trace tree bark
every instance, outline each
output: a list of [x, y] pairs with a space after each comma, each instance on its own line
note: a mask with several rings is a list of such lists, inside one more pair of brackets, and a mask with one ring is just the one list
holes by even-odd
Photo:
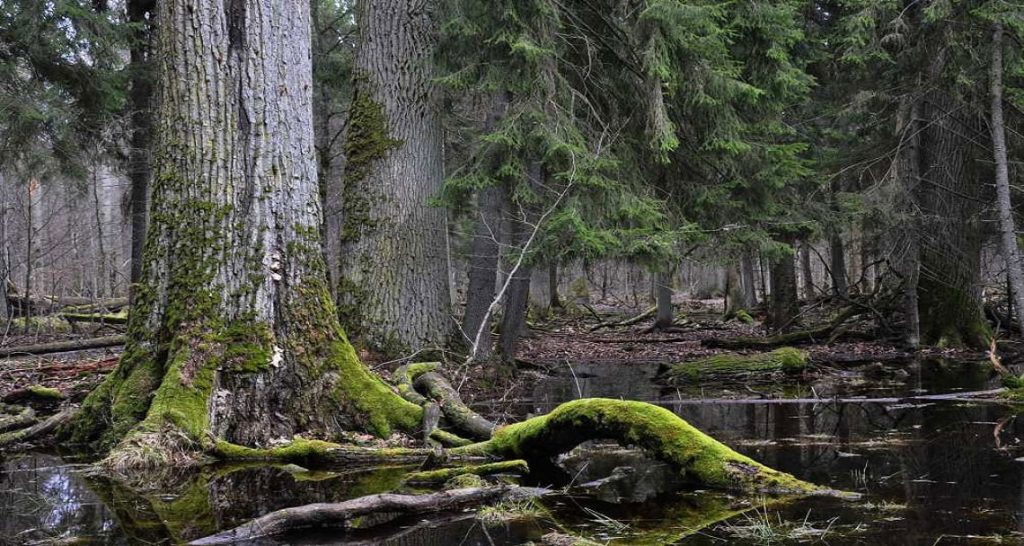
[[[770, 268], [770, 282], [772, 288], [768, 321], [768, 327], [778, 332], [786, 332], [793, 328], [799, 309], [795, 263], [793, 254], [787, 253], [772, 262]], [[781, 236], [780, 241], [788, 244], [791, 248], [795, 247], [796, 241], [795, 237], [791, 235]]]
[[[533, 267], [528, 261], [524, 260], [521, 266], [515, 272], [506, 292], [500, 331], [501, 357], [506, 362], [514, 361], [516, 351], [520, 338], [527, 332], [526, 318], [529, 302], [529, 290]], [[513, 244], [514, 252], [529, 252], [524, 246], [529, 238], [530, 226], [516, 217], [511, 223], [511, 230], [510, 239]]]
[[131, 146], [129, 156], [129, 176], [131, 187], [131, 240], [130, 295], [135, 293], [134, 285], [141, 281], [148, 218], [149, 186], [151, 175], [151, 158], [152, 106], [151, 102], [153, 77], [150, 62], [152, 19], [149, 15], [153, 7], [154, 0], [128, 0], [127, 5], [128, 20], [137, 26], [130, 51], [130, 87], [129, 100], [131, 111]]
[[744, 308], [751, 309], [758, 305], [758, 300], [756, 288], [756, 279], [754, 267], [754, 260], [750, 252], [745, 252], [741, 259], [740, 269], [742, 280], [744, 299]]
[[[474, 222], [474, 230], [468, 263], [468, 283], [465, 308], [462, 324], [462, 331], [466, 342], [471, 346], [474, 342], [484, 320], [489, 319], [488, 311], [496, 295], [496, 288], [501, 236], [503, 223], [502, 215], [504, 207], [506, 190], [503, 186], [491, 185], [480, 190], [477, 197], [477, 216]], [[509, 95], [505, 92], [497, 92], [492, 99], [493, 105], [485, 121], [485, 132], [490, 133], [504, 116], [509, 104]], [[480, 338], [480, 344], [476, 352], [478, 358], [485, 359], [493, 352], [493, 340], [487, 324]]]
[[[921, 130], [921, 177], [917, 196], [923, 223], [919, 231], [920, 271], [917, 294], [922, 342], [930, 345], [987, 348], [988, 327], [983, 315], [981, 292], [980, 266], [982, 239], [980, 185], [973, 179], [977, 175], [968, 155], [971, 151], [970, 140], [979, 138], [982, 133], [976, 119], [964, 114], [964, 107], [951, 92], [933, 84], [931, 90], [925, 93], [922, 114], [926, 122]], [[932, 80], [939, 79], [945, 56], [940, 52], [932, 69]]]
[[663, 329], [671, 327], [674, 322], [674, 313], [672, 301], [672, 297], [674, 292], [673, 287], [674, 268], [670, 267], [667, 271], [659, 271], [654, 275], [655, 289], [655, 301], [656, 309], [654, 329]]
[[995, 167], [997, 201], [1003, 257], [1006, 262], [1010, 296], [1018, 315], [1018, 322], [1024, 334], [1024, 319], [1019, 315], [1024, 315], [1024, 273], [1022, 269], [1011, 200], [1004, 115], [1003, 110], [1003, 62], [1002, 41], [1004, 32], [1001, 24], [997, 23], [993, 25], [992, 49], [992, 62], [990, 72], [991, 118], [991, 129]]
[[120, 442], [109, 462], [124, 467], [195, 462], [194, 455], [220, 441], [261, 447], [303, 433], [332, 438], [347, 430], [362, 430], [386, 437], [395, 428], [413, 430], [419, 425], [422, 409], [402, 399], [362, 365], [341, 329], [329, 293], [319, 235], [321, 216], [312, 133], [309, 3], [286, 0], [165, 0], [156, 7], [157, 108], [154, 129], [154, 179], [146, 256], [128, 328], [128, 342], [118, 367], [84, 402], [81, 413], [62, 433], [71, 439], [105, 448]]
[[833, 294], [844, 298], [849, 296], [849, 289], [847, 276], [846, 257], [846, 250], [841, 231], [836, 229], [832, 231], [829, 239], [830, 255], [830, 264], [831, 276], [833, 283]]
[[354, 92], [345, 147], [344, 211], [338, 293], [339, 309], [343, 324], [351, 335], [386, 355], [396, 358], [429, 347], [441, 347], [447, 343], [452, 327], [446, 255], [446, 227], [444, 211], [427, 203], [440, 189], [443, 179], [442, 134], [432, 60], [436, 29], [434, 4], [410, 0], [366, 0], [357, 4], [360, 41], [357, 53]]
[[813, 271], [811, 265], [811, 247], [808, 241], [804, 240], [800, 242], [799, 255], [802, 279], [804, 298], [809, 301], [815, 298], [815, 290], [813, 278]]
[[897, 158], [896, 173], [903, 191], [904, 201], [902, 208], [909, 217], [903, 230], [904, 250], [898, 264], [902, 281], [902, 306], [904, 314], [903, 336], [905, 344], [912, 348], [918, 347], [921, 343], [919, 305], [917, 296], [920, 266], [918, 222], [914, 220], [918, 214], [916, 197], [920, 183], [920, 141], [920, 104], [917, 98], [910, 97], [903, 100], [897, 122], [897, 133], [900, 137], [900, 146]]
[[548, 267], [548, 281], [549, 303], [549, 307], [553, 309], [558, 309], [562, 308], [562, 303], [559, 296], [558, 289], [558, 267], [557, 263], [551, 263]]

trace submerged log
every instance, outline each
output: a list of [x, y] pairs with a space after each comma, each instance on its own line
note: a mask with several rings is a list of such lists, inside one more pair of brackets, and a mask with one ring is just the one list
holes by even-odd
[[672, 365], [664, 376], [672, 382], [681, 380], [698, 381], [703, 378], [736, 375], [756, 372], [765, 373], [781, 371], [797, 371], [802, 370], [807, 366], [809, 359], [808, 353], [791, 347], [783, 347], [770, 352], [745, 355], [727, 354], [717, 355], [694, 361], [681, 363]]
[[282, 509], [257, 518], [243, 525], [221, 533], [194, 541], [189, 544], [203, 546], [227, 544], [249, 541], [263, 537], [276, 536], [292, 530], [312, 527], [341, 525], [357, 517], [378, 513], [415, 514], [449, 511], [482, 504], [514, 499], [530, 498], [544, 495], [549, 491], [541, 489], [502, 486], [494, 487], [457, 489], [424, 495], [379, 494], [362, 497], [338, 503], [319, 503]]
[[0, 432], [6, 431], [12, 429], [30, 426], [36, 422], [36, 416], [33, 408], [26, 406], [25, 407], [5, 404], [0, 404], [0, 415], [5, 415], [0, 418]]
[[119, 346], [125, 344], [127, 338], [123, 335], [115, 335], [96, 338], [82, 339], [39, 344], [7, 347], [0, 348], [0, 358], [22, 355], [35, 355], [74, 351]]
[[469, 475], [482, 476], [496, 474], [525, 474], [529, 472], [529, 467], [525, 460], [513, 460], [475, 465], [458, 466], [449, 468], [414, 472], [406, 476], [405, 482], [411, 484], [436, 484], [443, 483], [458, 476]]

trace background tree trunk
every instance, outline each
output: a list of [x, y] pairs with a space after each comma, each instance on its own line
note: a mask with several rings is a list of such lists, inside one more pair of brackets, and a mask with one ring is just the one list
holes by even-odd
[[751, 309], [758, 305], [758, 300], [756, 288], [756, 279], [754, 265], [754, 260], [750, 252], [745, 252], [742, 257], [740, 270], [742, 279], [744, 298], [744, 308]]
[[[1006, 262], [1010, 296], [1016, 307], [1018, 315], [1024, 315], [1024, 273], [1021, 266], [1020, 253], [1017, 241], [1010, 191], [1005, 124], [1003, 112], [1003, 59], [1002, 48], [1003, 30], [1002, 25], [997, 23], [993, 27], [992, 50], [992, 62], [990, 72], [991, 116], [991, 128], [995, 166], [997, 200], [1003, 256]], [[1024, 316], [1019, 316], [1018, 320], [1022, 333], [1024, 333]]]
[[302, 432], [330, 438], [349, 428], [386, 435], [395, 427], [414, 429], [419, 424], [419, 408], [404, 401], [361, 364], [340, 329], [329, 295], [319, 237], [321, 215], [313, 144], [308, 3], [279, 0], [164, 0], [157, 7], [158, 108], [155, 116], [152, 212], [143, 271], [128, 328], [129, 340], [117, 369], [87, 399], [78, 418], [64, 431], [74, 440], [109, 446], [121, 439], [119, 454], [135, 454], [140, 465], [155, 451], [190, 453], [209, 446], [211, 438], [253, 446], [265, 446]]
[[[770, 268], [770, 281], [772, 289], [770, 299], [768, 327], [778, 332], [785, 332], [791, 329], [799, 312], [799, 304], [797, 294], [797, 284], [795, 262], [793, 254], [788, 253], [772, 261]], [[796, 244], [795, 236], [787, 235], [779, 239], [793, 248]]]
[[673, 288], [674, 268], [670, 266], [667, 270], [658, 271], [654, 276], [656, 311], [654, 328], [659, 329], [670, 328], [674, 322], [674, 314], [672, 301], [672, 297], [674, 292]]
[[830, 266], [831, 276], [833, 283], [833, 293], [838, 296], [845, 298], [849, 295], [849, 291], [846, 262], [846, 251], [842, 233], [838, 230], [833, 230], [829, 238], [830, 256]]
[[809, 301], [814, 299], [815, 295], [813, 272], [811, 265], [811, 245], [809, 241], [803, 240], [800, 244], [799, 253], [802, 281], [803, 286], [804, 298]]
[[558, 265], [554, 262], [548, 265], [548, 281], [549, 303], [549, 307], [552, 309], [558, 309], [562, 308], [562, 303], [559, 296], [558, 289]]
[[433, 3], [410, 0], [364, 0], [357, 5], [360, 41], [356, 58], [354, 93], [345, 148], [344, 212], [338, 292], [340, 316], [350, 334], [390, 357], [399, 357], [420, 349], [446, 345], [452, 327], [446, 256], [446, 230], [444, 210], [427, 203], [438, 192], [443, 180], [442, 134], [432, 64], [436, 28]]
[[129, 291], [130, 296], [135, 293], [134, 285], [141, 281], [148, 216], [149, 185], [152, 172], [150, 155], [152, 125], [151, 112], [152, 80], [153, 76], [149, 59], [151, 45], [152, 19], [149, 15], [153, 7], [154, 0], [127, 0], [127, 12], [129, 21], [137, 26], [130, 53], [130, 85], [129, 100], [131, 111], [131, 139], [129, 157], [129, 166], [131, 221], [131, 258], [130, 283], [134, 286]]
[[897, 121], [897, 133], [900, 137], [900, 146], [897, 158], [896, 175], [902, 190], [904, 202], [901, 206], [909, 216], [903, 233], [904, 247], [901, 257], [898, 261], [902, 282], [904, 322], [903, 335], [905, 344], [913, 348], [919, 347], [921, 341], [918, 296], [918, 286], [920, 263], [918, 239], [919, 235], [919, 222], [915, 220], [917, 213], [917, 201], [916, 197], [920, 183], [920, 144], [921, 140], [920, 127], [920, 103], [917, 97], [908, 97], [902, 102]]

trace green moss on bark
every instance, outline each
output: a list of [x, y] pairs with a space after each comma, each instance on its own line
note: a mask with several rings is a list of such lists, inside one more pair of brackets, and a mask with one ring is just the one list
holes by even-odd
[[808, 353], [791, 347], [783, 347], [767, 353], [759, 353], [747, 355], [727, 354], [722, 354], [698, 360], [673, 365], [667, 375], [673, 380], [681, 380], [698, 381], [703, 378], [761, 372], [766, 373], [780, 371], [798, 371], [806, 368], [809, 358]]
[[546, 459], [569, 450], [585, 441], [595, 439], [614, 439], [620, 443], [645, 449], [658, 459], [671, 465], [679, 471], [687, 481], [699, 487], [772, 493], [813, 493], [824, 489], [765, 466], [736, 452], [693, 427], [667, 409], [641, 402], [604, 399], [582, 399], [563, 404], [548, 414], [498, 429], [490, 441], [452, 450], [456, 453], [489, 453], [505, 458], [521, 458], [528, 461]]

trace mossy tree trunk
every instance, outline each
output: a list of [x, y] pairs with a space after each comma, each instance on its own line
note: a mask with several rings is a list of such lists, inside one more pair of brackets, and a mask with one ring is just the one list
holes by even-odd
[[[917, 197], [923, 225], [919, 231], [920, 271], [917, 294], [922, 342], [929, 345], [987, 347], [988, 328], [984, 319], [981, 295], [980, 263], [982, 239], [980, 184], [976, 178], [971, 141], [984, 138], [981, 128], [963, 105], [948, 92], [937, 89], [925, 94], [922, 112], [925, 122], [921, 143], [921, 179]], [[938, 53], [931, 78], [938, 78], [942, 70], [944, 53]]]
[[360, 40], [356, 58], [354, 92], [345, 147], [347, 161], [344, 185], [342, 237], [338, 298], [343, 325], [352, 336], [389, 356], [398, 357], [423, 348], [444, 346], [454, 328], [451, 317], [446, 251], [446, 224], [444, 210], [427, 202], [438, 193], [443, 180], [442, 134], [432, 60], [436, 28], [433, 3], [408, 0], [364, 0], [357, 5]]
[[312, 129], [309, 2], [293, 0], [163, 0], [156, 8], [157, 109], [154, 120], [154, 173], [151, 215], [143, 270], [128, 328], [129, 339], [118, 367], [85, 401], [80, 415], [62, 432], [72, 440], [114, 450], [124, 464], [163, 463], [174, 453], [190, 456], [220, 441], [261, 447], [304, 433], [330, 438], [346, 430], [364, 430], [385, 436], [395, 428], [416, 428], [422, 410], [402, 399], [361, 364], [342, 331], [329, 294], [319, 236], [321, 217]]

